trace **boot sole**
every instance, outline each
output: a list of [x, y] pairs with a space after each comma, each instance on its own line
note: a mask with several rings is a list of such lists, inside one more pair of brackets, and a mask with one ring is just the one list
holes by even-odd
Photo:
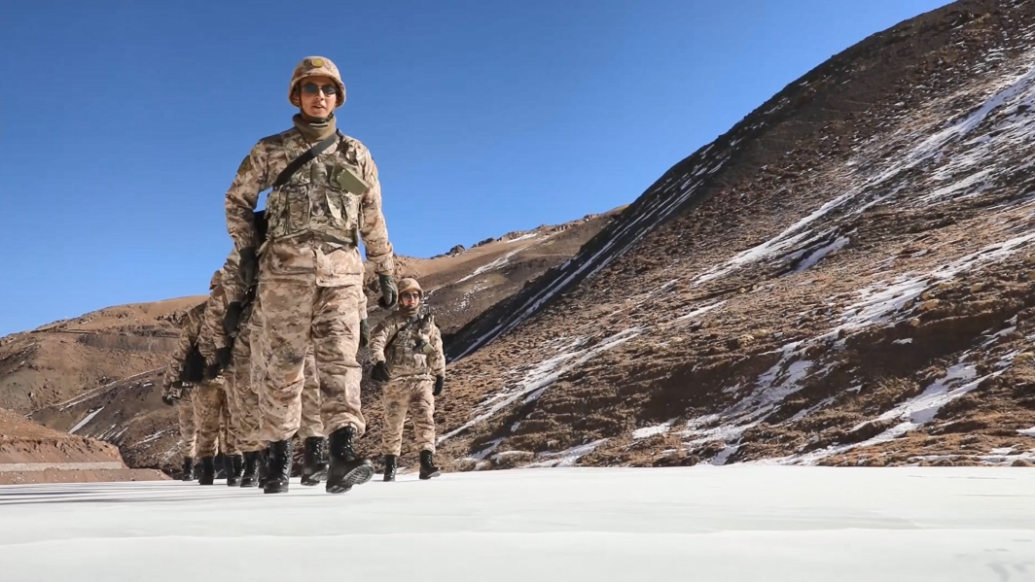
[[361, 464], [344, 475], [340, 481], [333, 484], [328, 480], [326, 489], [328, 493], [335, 494], [348, 492], [354, 486], [364, 484], [368, 482], [372, 479], [374, 472], [373, 467], [368, 464]]
[[430, 474], [423, 474], [419, 475], [419, 479], [422, 480], [429, 480], [435, 477], [439, 477], [442, 473], [440, 471], [436, 471]]
[[270, 494], [289, 493], [289, 486], [286, 484], [282, 486], [276, 485], [269, 487], [264, 487], [264, 494]]

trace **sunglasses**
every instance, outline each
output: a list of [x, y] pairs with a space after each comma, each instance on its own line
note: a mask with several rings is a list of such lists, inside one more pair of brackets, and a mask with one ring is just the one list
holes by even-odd
[[318, 92], [322, 91], [325, 96], [335, 96], [338, 92], [338, 88], [332, 84], [319, 86], [314, 83], [306, 83], [301, 86], [303, 92], [308, 95], [316, 95]]

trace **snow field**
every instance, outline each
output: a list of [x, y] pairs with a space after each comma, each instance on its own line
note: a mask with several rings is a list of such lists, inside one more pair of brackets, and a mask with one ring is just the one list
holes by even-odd
[[3, 581], [178, 581], [204, 573], [230, 580], [376, 579], [381, 580], [517, 581], [702, 580], [843, 581], [868, 580], [994, 581], [1035, 580], [1035, 472], [1020, 468], [840, 468], [739, 465], [664, 469], [535, 469], [451, 474], [423, 483], [410, 474], [392, 485], [374, 481], [337, 497], [293, 484], [289, 495], [269, 496], [253, 490], [177, 482], [118, 483], [0, 487], [0, 562]]

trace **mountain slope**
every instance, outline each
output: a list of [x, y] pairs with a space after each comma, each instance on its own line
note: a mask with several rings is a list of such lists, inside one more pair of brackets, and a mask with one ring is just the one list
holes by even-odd
[[1029, 346], [1035, 337], [1035, 296], [1031, 285], [1035, 214], [1030, 173], [1035, 99], [1035, 5], [1030, 1], [960, 1], [863, 40], [788, 86], [721, 137], [672, 168], [573, 258], [458, 332], [449, 348], [452, 389], [442, 403], [441, 449], [460, 469], [580, 463], [654, 465], [770, 459], [807, 463], [1027, 463], [1035, 451], [1035, 363]]

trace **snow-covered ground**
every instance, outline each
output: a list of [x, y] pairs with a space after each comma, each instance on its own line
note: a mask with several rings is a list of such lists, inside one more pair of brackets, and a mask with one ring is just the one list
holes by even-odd
[[1035, 471], [1013, 468], [842, 468], [741, 465], [736, 466], [659, 469], [537, 469], [450, 474], [426, 483], [409, 474], [393, 485], [374, 481], [338, 497], [295, 485], [288, 495], [268, 496], [254, 490], [173, 482], [118, 483], [0, 487], [0, 578], [5, 582], [57, 580], [78, 582], [205, 579], [271, 581], [322, 579], [493, 581], [652, 580], [878, 581], [895, 580], [967, 581], [1035, 580]]

